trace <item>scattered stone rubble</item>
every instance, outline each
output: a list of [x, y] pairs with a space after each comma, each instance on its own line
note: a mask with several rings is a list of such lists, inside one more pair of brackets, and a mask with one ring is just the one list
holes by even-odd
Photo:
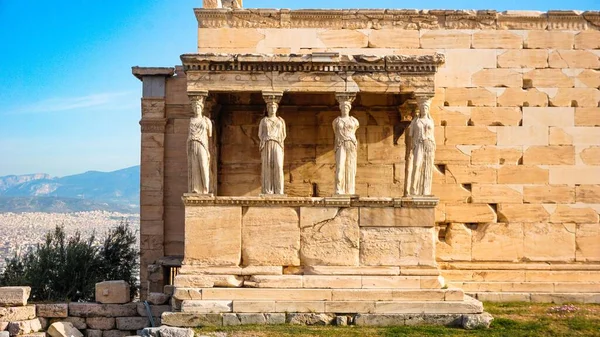
[[[96, 303], [55, 303], [27, 304], [31, 290], [29, 287], [0, 287], [0, 337], [97, 337], [124, 337], [140, 334], [144, 328], [152, 327], [144, 302], [130, 302], [130, 287], [125, 281], [109, 281], [96, 284]], [[170, 299], [170, 294], [151, 293], [148, 297], [149, 306], [153, 321], [156, 326], [160, 326], [162, 313], [170, 311], [171, 307], [168, 303]], [[160, 336], [175, 337], [186, 337], [172, 328], [165, 328], [165, 333]]]

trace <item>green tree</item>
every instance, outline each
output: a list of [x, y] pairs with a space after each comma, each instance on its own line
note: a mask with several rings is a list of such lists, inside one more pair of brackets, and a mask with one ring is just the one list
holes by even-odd
[[5, 270], [0, 277], [0, 285], [29, 285], [32, 289], [31, 298], [36, 301], [59, 301], [64, 300], [77, 301], [82, 300], [89, 301], [94, 299], [96, 283], [106, 280], [124, 280], [130, 284], [132, 291], [132, 296], [138, 288], [136, 275], [138, 271], [138, 252], [135, 246], [136, 236], [125, 221], [108, 233], [101, 246], [94, 245], [95, 234], [84, 240], [78, 231], [72, 236], [67, 239], [63, 227], [56, 227], [54, 231], [47, 233], [44, 242], [37, 245], [35, 249], [9, 259]]

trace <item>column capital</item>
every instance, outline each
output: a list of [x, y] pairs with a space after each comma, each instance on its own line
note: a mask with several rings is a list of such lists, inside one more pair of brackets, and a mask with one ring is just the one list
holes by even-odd
[[283, 95], [283, 91], [273, 91], [263, 90], [262, 92], [262, 96], [266, 103], [274, 103], [278, 104], [281, 100]]
[[429, 110], [432, 100], [434, 96], [433, 94], [415, 94], [415, 98], [417, 102], [418, 107], [420, 111], [423, 111], [424, 109]]
[[336, 99], [338, 102], [339, 103], [348, 102], [352, 103], [355, 100], [357, 92], [339, 92], [335, 94]]
[[208, 91], [203, 91], [205, 90], [201, 91], [188, 91], [188, 95], [189, 99], [193, 101], [197, 101], [200, 100], [205, 101], [208, 96]]

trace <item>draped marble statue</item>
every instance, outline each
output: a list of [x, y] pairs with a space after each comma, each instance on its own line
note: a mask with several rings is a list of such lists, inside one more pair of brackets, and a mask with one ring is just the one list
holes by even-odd
[[263, 92], [263, 97], [266, 103], [267, 109], [267, 116], [262, 119], [259, 125], [258, 135], [260, 140], [260, 146], [262, 166], [261, 172], [262, 190], [262, 194], [284, 194], [284, 174], [283, 170], [284, 156], [284, 141], [286, 137], [286, 125], [284, 119], [276, 115], [282, 95], [280, 92]]
[[432, 193], [432, 184], [434, 164], [434, 159], [436, 147], [434, 132], [434, 123], [430, 113], [430, 107], [432, 96], [422, 96], [416, 96], [418, 107], [418, 111], [412, 120], [408, 129], [409, 147], [407, 162], [407, 181], [405, 193], [408, 196], [430, 196]]
[[188, 171], [188, 193], [209, 194], [210, 188], [210, 146], [209, 139], [212, 135], [213, 126], [211, 119], [203, 115], [207, 92], [194, 95], [190, 95], [194, 114], [190, 121], [188, 138], [187, 143]]
[[336, 161], [335, 192], [336, 195], [350, 195], [355, 194], [355, 182], [357, 163], [357, 150], [358, 146], [356, 136], [356, 131], [359, 127], [359, 121], [350, 115], [350, 111], [355, 97], [355, 93], [345, 93], [341, 94], [336, 94], [336, 98], [339, 104], [341, 115], [334, 120], [332, 124], [335, 136], [334, 148]]

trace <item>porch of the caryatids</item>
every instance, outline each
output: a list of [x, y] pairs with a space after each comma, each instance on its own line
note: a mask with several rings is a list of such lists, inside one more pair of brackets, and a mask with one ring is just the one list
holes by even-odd
[[418, 107], [407, 130], [407, 155], [406, 162], [407, 168], [406, 173], [405, 196], [432, 196], [432, 186], [434, 165], [434, 161], [436, 146], [434, 130], [434, 122], [430, 113], [430, 107], [433, 96], [432, 94], [415, 94]]

